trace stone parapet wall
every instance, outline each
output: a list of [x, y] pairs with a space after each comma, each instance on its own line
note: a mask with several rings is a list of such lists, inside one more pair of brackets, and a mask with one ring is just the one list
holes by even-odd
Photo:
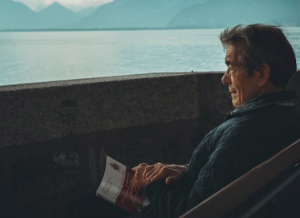
[[161, 123], [174, 121], [200, 118], [202, 114], [201, 107], [208, 107], [203, 99], [209, 102], [220, 97], [214, 90], [226, 90], [221, 86], [219, 74], [177, 73], [175, 74], [150, 74], [121, 77], [89, 79], [60, 82], [54, 82], [0, 87], [0, 130], [0, 147], [12, 146], [41, 141], [97, 132], [99, 131]]
[[[229, 93], [226, 86], [222, 85], [220, 81], [222, 73], [168, 73], [163, 74], [150, 74], [103, 78], [87, 79], [41, 83], [5, 86], [0, 86], [0, 148], [67, 137], [92, 133], [109, 130], [184, 120], [203, 118], [206, 112], [212, 112], [215, 117], [208, 117], [211, 122], [220, 121], [222, 117], [232, 109]], [[300, 97], [300, 72], [299, 70], [287, 87], [296, 91]]]
[[[171, 73], [169, 74], [150, 74], [119, 77], [90, 79], [9, 86], [0, 87], [0, 193], [4, 189], [13, 208], [27, 217], [63, 217], [69, 200], [86, 191], [95, 191], [101, 180], [105, 164], [106, 154], [131, 167], [143, 162], [152, 164], [158, 161], [168, 163], [187, 163], [193, 151], [206, 133], [222, 122], [225, 116], [232, 108], [228, 88], [221, 83], [222, 73]], [[289, 86], [300, 95], [300, 71], [293, 79]]]

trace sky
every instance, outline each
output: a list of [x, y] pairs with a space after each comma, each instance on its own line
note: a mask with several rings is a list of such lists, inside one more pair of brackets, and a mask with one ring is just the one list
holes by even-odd
[[94, 6], [99, 6], [99, 5], [113, 1], [114, 0], [14, 0], [22, 3], [26, 5], [32, 9], [36, 11], [38, 11], [54, 3], [55, 2], [57, 2], [75, 11], [81, 10], [81, 9]]

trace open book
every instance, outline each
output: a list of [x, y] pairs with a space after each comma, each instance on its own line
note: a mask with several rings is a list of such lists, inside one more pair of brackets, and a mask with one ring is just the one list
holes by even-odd
[[96, 195], [116, 205], [132, 214], [136, 213], [149, 203], [148, 199], [142, 196], [142, 197], [137, 196], [130, 193], [131, 186], [131, 182], [134, 175], [135, 171], [107, 156], [106, 166], [104, 175], [100, 184], [96, 192]]

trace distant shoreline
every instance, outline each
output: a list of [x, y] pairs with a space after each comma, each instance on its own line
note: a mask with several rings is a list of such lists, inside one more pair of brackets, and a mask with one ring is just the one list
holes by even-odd
[[[184, 30], [203, 29], [223, 29], [228, 27], [211, 28], [213, 27], [171, 27], [169, 28], [65, 28], [67, 29], [59, 28], [55, 28], [35, 29], [0, 29], [0, 32], [66, 32], [87, 31], [127, 31], [146, 30]], [[282, 27], [285, 28], [300, 28], [300, 26], [285, 26], [287, 27]]]
[[199, 27], [177, 27], [175, 28], [68, 28], [64, 29], [60, 28], [56, 28], [36, 29], [6, 29], [0, 30], [0, 32], [54, 32], [73, 31], [126, 31], [145, 30], [173, 30], [192, 29], [221, 29], [223, 28], [219, 28]]

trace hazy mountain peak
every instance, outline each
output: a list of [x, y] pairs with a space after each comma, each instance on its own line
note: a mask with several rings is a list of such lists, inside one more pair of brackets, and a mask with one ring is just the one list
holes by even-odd
[[53, 27], [59, 27], [62, 25], [78, 21], [80, 18], [76, 13], [68, 9], [62, 5], [56, 2], [46, 7], [48, 8], [43, 9], [40, 13], [44, 18], [45, 19], [53, 23]]
[[51, 7], [63, 7], [60, 3], [56, 2], [55, 2], [50, 5], [48, 6]]
[[52, 4], [40, 11], [40, 13], [42, 13], [49, 10], [53, 10], [66, 11], [70, 11], [70, 12], [72, 11], [68, 9], [59, 3], [57, 2], [55, 2]]

